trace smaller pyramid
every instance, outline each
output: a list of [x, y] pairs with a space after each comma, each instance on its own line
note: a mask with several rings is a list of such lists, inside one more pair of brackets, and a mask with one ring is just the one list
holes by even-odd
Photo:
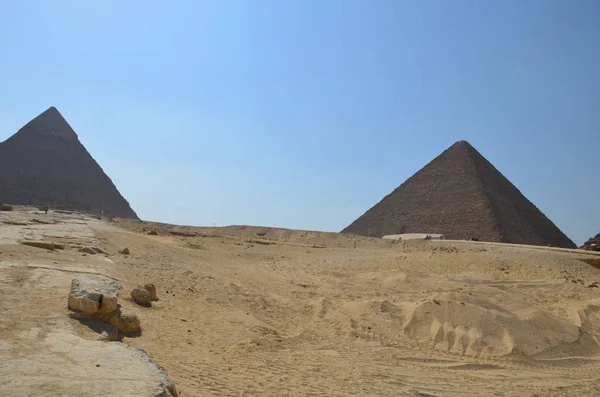
[[415, 233], [443, 234], [448, 239], [468, 239], [476, 236], [483, 241], [538, 245], [549, 245], [575, 249], [575, 244], [565, 235], [505, 177], [471, 145], [465, 141], [459, 141], [442, 153], [347, 227], [342, 232], [375, 237], [394, 234]]
[[80, 142], [76, 133], [55, 107], [51, 107], [28, 123], [12, 136], [0, 144], [0, 202], [27, 205], [44, 206], [49, 204], [52, 208], [87, 211], [97, 213], [102, 211], [109, 216], [132, 218], [139, 218], [109, 178]]
[[583, 249], [593, 251], [600, 251], [600, 233], [598, 233], [598, 234], [593, 237], [592, 237], [585, 242], [580, 248]]

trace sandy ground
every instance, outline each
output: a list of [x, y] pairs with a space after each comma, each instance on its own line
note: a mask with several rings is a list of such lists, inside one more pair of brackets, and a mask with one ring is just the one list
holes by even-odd
[[[600, 270], [582, 260], [597, 265], [600, 256], [583, 252], [450, 241], [421, 241], [399, 242], [335, 234], [240, 226], [221, 228], [191, 228], [118, 220], [112, 224], [88, 220], [93, 237], [108, 253], [105, 259], [68, 250], [58, 253], [0, 242], [0, 260], [19, 258], [40, 263], [69, 262], [71, 267], [99, 270], [124, 284], [123, 305], [135, 310], [142, 322], [143, 335], [123, 341], [146, 350], [167, 372], [184, 396], [600, 396], [600, 288], [589, 287], [600, 280]], [[155, 283], [160, 300], [150, 308], [138, 307], [126, 300], [127, 292], [137, 284]], [[92, 338], [93, 332], [79, 325], [81, 334]], [[131, 256], [117, 254], [122, 247], [129, 247]], [[66, 300], [69, 285], [59, 287]]]
[[[81, 323], [71, 318], [67, 309], [67, 297], [72, 277], [83, 274], [111, 275], [117, 271], [115, 265], [107, 255], [84, 256], [76, 250], [79, 245], [98, 246], [100, 242], [90, 226], [99, 222], [79, 215], [39, 216], [38, 210], [0, 214], [0, 396], [15, 397], [52, 396], [73, 397], [77, 396], [166, 397], [165, 390], [168, 381], [158, 366], [141, 350], [126, 344], [105, 341], [112, 328], [101, 322], [84, 319]], [[17, 244], [26, 241], [57, 241], [68, 249], [51, 251]], [[99, 224], [101, 230], [111, 225]]]

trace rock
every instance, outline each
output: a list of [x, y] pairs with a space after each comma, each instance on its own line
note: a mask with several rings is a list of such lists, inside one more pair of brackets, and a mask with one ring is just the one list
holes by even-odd
[[21, 244], [38, 248], [52, 250], [56, 249], [54, 243], [50, 242], [36, 241], [22, 241]]
[[185, 237], [193, 237], [197, 236], [197, 233], [185, 231], [174, 230], [170, 230], [169, 233], [176, 236]]
[[68, 303], [68, 308], [89, 315], [100, 313], [107, 313], [114, 312], [117, 308], [118, 294], [122, 287], [117, 283], [107, 277], [95, 275], [81, 275], [72, 280]]
[[82, 247], [78, 250], [81, 252], [90, 254], [94, 255], [95, 254], [105, 254], [106, 252], [102, 249], [98, 247], [92, 246], [84, 246], [86, 247]]
[[143, 227], [142, 232], [148, 235], [149, 236], [154, 236], [158, 235], [158, 231], [156, 229], [152, 228], [144, 228]]
[[156, 290], [156, 287], [152, 284], [145, 284], [144, 287], [149, 293], [150, 295], [150, 300], [153, 301], [158, 301]]
[[143, 306], [150, 306], [151, 304], [151, 294], [145, 287], [141, 286], [138, 286], [131, 291], [131, 296], [136, 303]]
[[116, 310], [109, 313], [96, 313], [88, 317], [99, 320], [111, 325], [119, 332], [126, 334], [131, 334], [140, 331], [140, 321], [136, 314], [125, 310], [119, 306]]
[[90, 247], [82, 247], [84, 248], [80, 248], [79, 251], [85, 253], [95, 255], [96, 253], [97, 252]]
[[4, 204], [0, 204], [0, 211], [13, 211], [13, 207], [12, 205]]
[[130, 253], [129, 249], [126, 247], [121, 250], [119, 250], [119, 253], [125, 255], [129, 255]]
[[164, 376], [163, 379], [162, 386], [165, 387], [172, 397], [179, 397], [179, 394], [176, 388], [174, 383], [170, 380], [162, 368], [158, 367], [161, 371], [163, 371]]
[[38, 219], [35, 218], [31, 221], [40, 224], [50, 224], [48, 225], [56, 224], [56, 222], [51, 220], [50, 221], [46, 220]]
[[392, 303], [387, 300], [383, 300], [385, 301], [381, 302], [380, 307], [381, 311], [387, 313], [392, 313], [397, 311], [398, 309], [398, 307]]
[[120, 319], [121, 313], [121, 309], [119, 306], [116, 310], [108, 313], [95, 313], [87, 316], [90, 318], [100, 320], [105, 323], [109, 324], [117, 330], [119, 329]]
[[121, 332], [126, 333], [135, 333], [140, 331], [140, 321], [138, 317], [135, 313], [125, 312], [121, 309], [120, 312], [119, 320], [117, 328]]
[[117, 328], [116, 327], [112, 327], [112, 329], [108, 330], [103, 330], [100, 335], [99, 340], [108, 341], [118, 341], [119, 339], [119, 333]]
[[124, 343], [111, 343], [81, 338], [69, 327], [62, 329], [54, 329], [39, 338], [27, 341], [30, 348], [19, 349], [11, 346], [2, 350], [3, 357], [11, 357], [2, 361], [0, 384], [0, 395], [13, 397], [24, 396], [60, 396], [67, 397], [84, 396], [177, 397], [178, 393], [176, 387], [161, 367], [143, 350]]

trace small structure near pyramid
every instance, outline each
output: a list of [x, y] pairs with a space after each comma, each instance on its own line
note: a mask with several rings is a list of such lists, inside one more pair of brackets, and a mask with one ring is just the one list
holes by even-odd
[[51, 107], [23, 127], [15, 134], [0, 144], [0, 202], [6, 203], [38, 206], [42, 208], [48, 205], [52, 208], [87, 211], [94, 213], [103, 213], [108, 216], [138, 218], [136, 214], [109, 178], [80, 142], [75, 132], [55, 107]]
[[443, 234], [446, 239], [475, 239], [483, 241], [576, 248], [575, 244], [565, 235], [505, 177], [471, 145], [465, 141], [459, 141], [442, 153], [347, 227], [342, 232], [374, 237], [411, 233]]

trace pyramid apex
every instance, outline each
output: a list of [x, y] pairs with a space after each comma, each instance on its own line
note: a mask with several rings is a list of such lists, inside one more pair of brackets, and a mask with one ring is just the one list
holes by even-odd
[[[50, 116], [54, 116], [59, 115], [62, 117], [62, 116], [58, 110], [55, 106], [51, 106], [45, 110], [37, 116], [35, 117], [37, 118], [42, 116], [46, 116], [46, 117]], [[32, 119], [35, 120], [35, 119], [36, 118]]]
[[473, 147], [468, 141], [464, 140], [460, 140], [456, 142], [451, 146], [464, 147]]
[[54, 116], [58, 116], [62, 117], [62, 115], [59, 111], [55, 106], [51, 106], [37, 116], [36, 118], [42, 116], [46, 115], [47, 116], [53, 115]]
[[17, 134], [21, 132], [35, 133], [62, 138], [68, 140], [77, 140], [78, 138], [76, 133], [55, 106], [51, 106], [33, 119], [20, 130]]

